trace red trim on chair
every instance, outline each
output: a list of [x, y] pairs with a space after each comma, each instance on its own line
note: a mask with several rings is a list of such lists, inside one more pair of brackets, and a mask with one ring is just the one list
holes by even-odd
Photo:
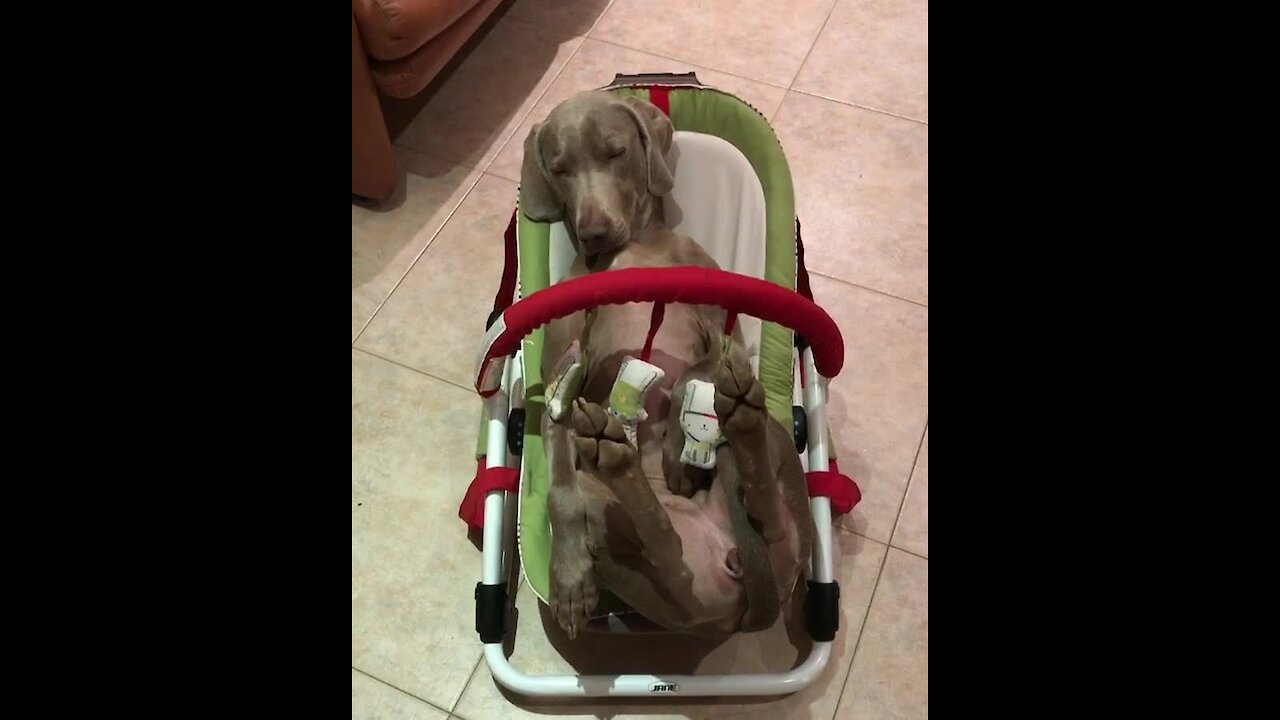
[[516, 468], [502, 467], [486, 468], [486, 457], [480, 456], [477, 462], [477, 472], [470, 485], [459, 508], [459, 517], [474, 529], [484, 528], [484, 511], [485, 499], [489, 491], [502, 490], [513, 493], [518, 490], [519, 472]]
[[650, 102], [656, 106], [666, 115], [670, 118], [670, 87], [662, 86], [649, 86]]
[[562, 282], [529, 295], [502, 312], [502, 321], [492, 327], [477, 366], [476, 390], [485, 397], [494, 391], [485, 381], [485, 371], [494, 360], [514, 352], [524, 337], [539, 327], [576, 311], [605, 305], [643, 302], [717, 305], [727, 310], [786, 325], [806, 338], [812, 351], [817, 371], [825, 377], [834, 378], [840, 373], [844, 358], [843, 340], [838, 327], [826, 311], [794, 291], [760, 279], [720, 270], [687, 266], [670, 268], [631, 268], [597, 273]]

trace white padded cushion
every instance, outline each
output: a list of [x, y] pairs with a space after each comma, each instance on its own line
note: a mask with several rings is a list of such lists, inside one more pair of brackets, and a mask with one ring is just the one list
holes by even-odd
[[[677, 130], [667, 160], [674, 177], [674, 190], [662, 199], [666, 222], [674, 231], [687, 235], [699, 243], [723, 269], [759, 278], [765, 277], [766, 220], [764, 191], [746, 156], [730, 143], [716, 136]], [[554, 284], [563, 278], [573, 260], [574, 252], [563, 223], [554, 223], [550, 230], [550, 282]], [[754, 369], [758, 369], [761, 323], [755, 318], [740, 315], [739, 323]]]

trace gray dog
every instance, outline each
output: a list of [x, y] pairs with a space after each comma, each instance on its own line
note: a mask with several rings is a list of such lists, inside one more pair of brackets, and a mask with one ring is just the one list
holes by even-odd
[[[716, 635], [764, 629], [773, 624], [808, 562], [812, 540], [812, 524], [803, 471], [789, 431], [765, 412], [764, 389], [753, 376], [740, 337], [724, 344], [725, 311], [713, 306], [669, 305], [649, 359], [666, 374], [644, 401], [648, 420], [640, 424], [634, 447], [616, 418], [603, 409], [625, 356], [638, 356], [650, 325], [651, 303], [598, 307], [584, 343], [585, 314], [579, 312], [547, 326], [542, 377], [550, 380], [581, 349], [588, 361], [579, 397], [558, 422], [543, 414], [542, 429], [550, 477], [549, 512], [552, 531], [550, 607], [571, 638], [584, 628], [598, 601], [598, 587], [606, 588], [646, 618], [671, 630]], [[664, 226], [661, 198], [674, 184], [665, 156], [674, 136], [670, 120], [650, 102], [602, 91], [581, 93], [555, 108], [544, 123], [536, 125], [525, 140], [521, 185], [521, 210], [535, 221], [564, 221], [577, 254], [567, 277], [632, 267], [718, 266], [696, 242]], [[715, 383], [714, 407], [727, 442], [716, 449], [714, 469], [706, 470], [680, 462], [684, 439], [679, 420], [686, 384], [693, 379]]]

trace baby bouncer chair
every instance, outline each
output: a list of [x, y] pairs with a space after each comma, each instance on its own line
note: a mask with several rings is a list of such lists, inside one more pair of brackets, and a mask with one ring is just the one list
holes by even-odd
[[[476, 587], [476, 626], [492, 676], [510, 690], [530, 696], [570, 697], [779, 695], [799, 691], [814, 681], [828, 663], [838, 626], [839, 590], [832, 568], [832, 512], [848, 513], [861, 497], [856, 484], [837, 469], [826, 423], [826, 381], [839, 373], [843, 363], [843, 339], [832, 318], [812, 301], [787, 160], [768, 121], [751, 106], [732, 95], [703, 85], [692, 75], [619, 75], [604, 90], [646, 98], [669, 116], [675, 129], [670, 157], [675, 187], [663, 200], [668, 225], [699, 242], [724, 270], [685, 267], [616, 270], [560, 283], [575, 255], [563, 223], [537, 223], [515, 210], [507, 230], [504, 273], [488, 326], [475, 386], [485, 401], [477, 454], [478, 470], [458, 513], [471, 527], [483, 530], [483, 577]], [[804, 603], [805, 623], [814, 643], [805, 661], [788, 672], [714, 675], [643, 674], [530, 676], [513, 667], [504, 651], [508, 598], [506, 580], [517, 559], [529, 589], [545, 604], [548, 595], [551, 530], [547, 510], [548, 480], [540, 426], [546, 407], [542, 361], [543, 326], [551, 320], [608, 303], [654, 303], [654, 334], [666, 303], [721, 305], [740, 326], [756, 376], [765, 387], [768, 413], [794, 431], [796, 448], [805, 466], [815, 532]], [[519, 504], [514, 528], [505, 510], [513, 500]], [[602, 597], [600, 613], [610, 610]]]

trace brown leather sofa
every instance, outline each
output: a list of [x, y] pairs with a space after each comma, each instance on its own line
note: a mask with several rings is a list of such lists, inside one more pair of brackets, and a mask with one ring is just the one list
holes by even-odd
[[379, 94], [394, 98], [409, 98], [422, 91], [475, 32], [503, 0], [352, 0], [352, 194], [371, 199], [385, 200], [394, 193], [398, 180], [398, 173]]

